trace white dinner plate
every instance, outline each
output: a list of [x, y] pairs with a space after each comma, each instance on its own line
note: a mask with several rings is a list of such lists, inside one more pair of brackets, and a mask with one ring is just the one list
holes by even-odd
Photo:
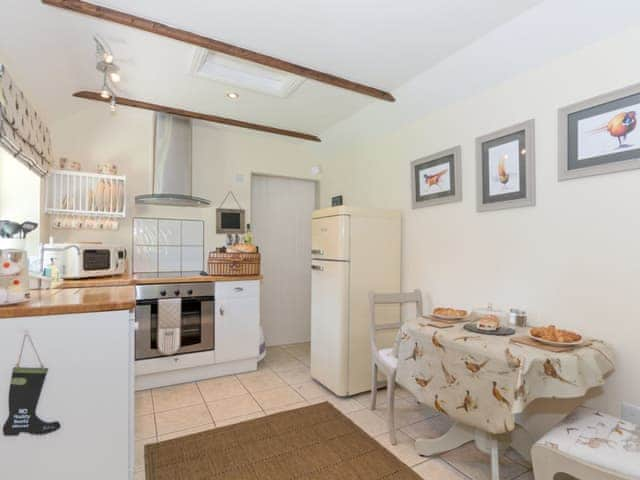
[[534, 336], [529, 331], [528, 334], [529, 337], [541, 343], [553, 346], [565, 347], [566, 346], [578, 346], [584, 343], [584, 338], [582, 335], [580, 340], [573, 342], [561, 342], [553, 341]]

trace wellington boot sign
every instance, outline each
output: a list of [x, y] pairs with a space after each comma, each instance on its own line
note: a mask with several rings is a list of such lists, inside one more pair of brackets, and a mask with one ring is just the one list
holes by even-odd
[[[60, 422], [48, 422], [39, 418], [36, 411], [48, 369], [44, 367], [29, 335], [25, 334], [16, 367], [13, 369], [9, 393], [9, 416], [3, 427], [3, 433], [7, 436], [15, 436], [21, 433], [27, 433], [40, 435], [54, 432], [60, 428]], [[26, 340], [30, 343], [40, 363], [40, 368], [26, 368], [20, 366]]]

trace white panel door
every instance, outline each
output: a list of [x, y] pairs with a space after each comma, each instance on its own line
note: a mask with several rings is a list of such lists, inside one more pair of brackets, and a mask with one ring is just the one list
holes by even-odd
[[350, 254], [349, 250], [350, 246], [350, 217], [346, 215], [335, 216], [320, 218], [316, 218], [312, 220], [312, 258], [317, 259], [349, 260]]
[[262, 285], [261, 306], [261, 320], [267, 345], [278, 345], [305, 342], [309, 341], [310, 331], [311, 253], [311, 216], [315, 206], [315, 182], [295, 179], [252, 175], [251, 225], [262, 256], [262, 272], [264, 277]]
[[338, 395], [347, 395], [348, 390], [349, 322], [348, 318], [349, 300], [349, 262], [339, 261], [325, 261], [313, 260], [312, 265], [311, 364], [311, 376]]

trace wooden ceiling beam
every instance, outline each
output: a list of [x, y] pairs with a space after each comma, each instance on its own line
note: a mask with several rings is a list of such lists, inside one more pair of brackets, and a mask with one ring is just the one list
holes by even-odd
[[243, 48], [207, 37], [113, 9], [100, 6], [80, 0], [41, 0], [45, 4], [123, 25], [194, 45], [207, 49], [287, 72], [333, 86], [345, 89], [386, 101], [394, 102], [395, 98], [388, 92], [355, 82], [330, 74], [309, 68], [274, 57]]
[[[267, 133], [291, 137], [316, 142], [321, 142], [321, 139], [315, 135], [263, 125], [233, 119], [214, 115], [210, 115], [172, 107], [121, 97], [116, 97], [117, 106], [125, 106], [153, 111], [167, 113], [189, 118], [254, 130]], [[111, 99], [106, 99], [100, 96], [100, 93], [89, 91], [79, 91], [73, 94], [74, 97], [109, 103]]]

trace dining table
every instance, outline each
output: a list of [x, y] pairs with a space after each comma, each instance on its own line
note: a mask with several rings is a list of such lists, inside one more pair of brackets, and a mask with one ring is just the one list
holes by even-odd
[[420, 317], [404, 322], [397, 334], [393, 350], [398, 359], [396, 382], [412, 393], [419, 402], [430, 406], [453, 421], [451, 428], [439, 438], [417, 438], [415, 445], [417, 452], [425, 456], [438, 455], [473, 440], [478, 448], [490, 455], [492, 480], [499, 480], [499, 454], [510, 445], [526, 459], [530, 461], [530, 449], [539, 438], [585, 401], [585, 397], [590, 390], [603, 385], [608, 374], [615, 369], [612, 347], [597, 339], [583, 339], [582, 345], [565, 348], [551, 348], [530, 340], [528, 328], [514, 327], [514, 335], [493, 335], [471, 332], [464, 328], [465, 322], [440, 322], [428, 317]]

